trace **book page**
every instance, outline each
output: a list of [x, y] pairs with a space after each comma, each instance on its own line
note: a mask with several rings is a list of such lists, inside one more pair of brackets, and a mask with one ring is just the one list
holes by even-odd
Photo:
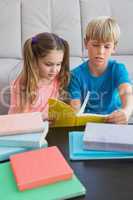
[[105, 118], [109, 115], [107, 114], [102, 114], [88, 113], [82, 113], [78, 116], [82, 116], [80, 117], [85, 116], [89, 116], [92, 117], [90, 116], [95, 117], [105, 117]]
[[78, 116], [84, 113], [85, 108], [89, 99], [90, 93], [89, 91], [88, 91], [84, 101], [79, 111], [78, 110], [77, 116]]

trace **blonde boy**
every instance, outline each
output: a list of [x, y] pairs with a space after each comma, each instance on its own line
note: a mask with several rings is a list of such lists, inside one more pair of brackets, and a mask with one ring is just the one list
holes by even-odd
[[86, 35], [84, 40], [85, 42], [85, 46], [88, 52], [88, 60], [83, 63], [72, 71], [70, 83], [68, 88], [70, 95], [70, 102], [71, 106], [77, 110], [79, 110], [81, 106], [88, 91], [90, 91], [90, 95], [88, 103], [86, 107], [85, 112], [101, 114], [108, 114], [110, 115], [106, 118], [106, 122], [113, 123], [127, 123], [131, 114], [133, 110], [133, 100], [132, 89], [127, 70], [124, 64], [120, 63], [115, 60], [110, 59], [111, 54], [114, 53], [119, 39], [120, 33], [120, 29], [117, 23], [114, 18], [108, 17], [99, 17], [90, 21], [86, 29]]

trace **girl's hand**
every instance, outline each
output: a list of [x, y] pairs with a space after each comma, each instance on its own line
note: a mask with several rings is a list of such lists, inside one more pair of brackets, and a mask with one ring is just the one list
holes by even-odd
[[125, 111], [127, 110], [121, 109], [119, 110], [117, 110], [113, 112], [106, 118], [105, 122], [109, 123], [122, 124], [127, 124], [128, 122], [129, 116], [127, 112]]
[[51, 126], [54, 125], [54, 119], [52, 120], [48, 120], [49, 122], [50, 127]]
[[49, 126], [53, 125], [55, 120], [53, 119], [49, 119], [48, 116], [49, 115], [47, 115], [43, 113], [42, 112], [42, 117], [43, 121], [48, 121], [49, 122]]

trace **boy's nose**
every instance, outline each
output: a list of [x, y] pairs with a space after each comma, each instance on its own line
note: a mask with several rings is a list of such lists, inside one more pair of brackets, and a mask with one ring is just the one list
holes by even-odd
[[98, 49], [98, 53], [101, 54], [103, 54], [105, 49], [104, 50], [104, 46], [100, 46]]

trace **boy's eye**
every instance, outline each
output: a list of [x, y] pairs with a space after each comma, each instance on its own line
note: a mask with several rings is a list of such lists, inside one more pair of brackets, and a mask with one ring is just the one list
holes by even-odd
[[95, 47], [101, 46], [98, 44], [93, 44], [94, 48]]
[[108, 49], [111, 47], [109, 45], [105, 45], [105, 48]]
[[[111, 48], [111, 46], [109, 45], [104, 45], [104, 48], [107, 49]], [[99, 44], [93, 44], [94, 47], [101, 47], [101, 45]]]

